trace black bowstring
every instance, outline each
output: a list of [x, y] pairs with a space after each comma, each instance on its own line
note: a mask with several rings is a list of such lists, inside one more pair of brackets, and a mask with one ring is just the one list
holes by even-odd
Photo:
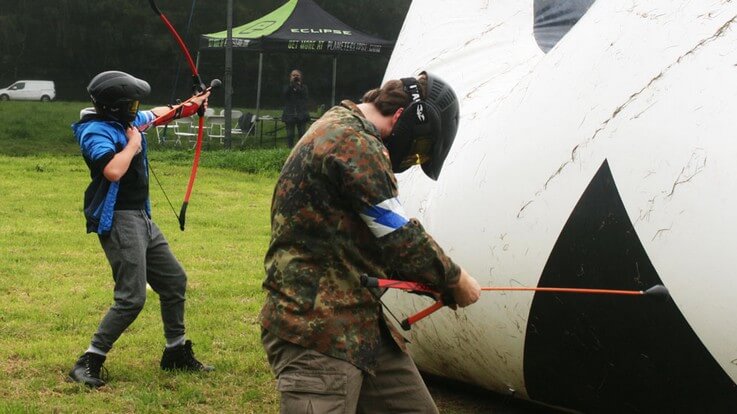
[[179, 221], [179, 216], [176, 211], [173, 205], [163, 187], [160, 181], [151, 164], [149, 160], [148, 165], [149, 169], [154, 177], [158, 185], [165, 197], [171, 209], [178, 221]]
[[371, 288], [367, 288], [370, 293], [375, 297], [382, 306], [390, 315], [397, 323], [397, 324], [401, 326], [401, 322], [399, 320], [393, 313], [387, 305], [382, 301], [381, 296], [374, 292], [375, 291]]

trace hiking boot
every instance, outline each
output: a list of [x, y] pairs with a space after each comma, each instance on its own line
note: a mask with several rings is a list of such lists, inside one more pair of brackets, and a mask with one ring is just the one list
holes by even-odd
[[76, 382], [81, 383], [93, 388], [97, 388], [105, 385], [105, 381], [101, 376], [101, 369], [104, 369], [103, 364], [106, 360], [106, 356], [100, 355], [95, 353], [87, 352], [80, 357], [73, 368], [69, 373], [69, 379]]
[[202, 364], [201, 362], [196, 359], [192, 347], [192, 341], [188, 340], [183, 344], [175, 347], [165, 348], [160, 365], [163, 370], [203, 371], [212, 371], [214, 367]]

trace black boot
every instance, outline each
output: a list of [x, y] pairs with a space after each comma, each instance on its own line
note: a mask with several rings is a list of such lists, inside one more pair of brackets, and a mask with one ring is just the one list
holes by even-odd
[[101, 378], [101, 369], [105, 369], [102, 366], [106, 359], [106, 356], [100, 355], [95, 353], [87, 352], [80, 357], [69, 374], [69, 378], [73, 381], [81, 383], [94, 388], [100, 387], [105, 385], [105, 381]]
[[195, 357], [192, 348], [192, 342], [188, 340], [183, 344], [175, 347], [165, 348], [160, 365], [163, 370], [205, 371], [212, 371], [214, 367], [202, 364]]

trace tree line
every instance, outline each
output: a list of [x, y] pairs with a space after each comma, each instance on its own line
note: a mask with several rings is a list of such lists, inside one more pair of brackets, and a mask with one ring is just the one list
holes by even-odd
[[[85, 88], [92, 76], [104, 70], [122, 70], [147, 80], [152, 86], [151, 102], [169, 102], [173, 91], [175, 97], [184, 98], [190, 93], [191, 81], [190, 72], [177, 45], [157, 16], [152, 11], [147, 0], [0, 0], [0, 88], [20, 79], [46, 79], [55, 81], [58, 100], [88, 100]], [[300, 68], [310, 89], [313, 105], [329, 104], [332, 78], [332, 56], [275, 53], [265, 55], [262, 86], [262, 106], [279, 106], [279, 93], [291, 69]], [[364, 0], [356, 1], [334, 0], [314, 0], [320, 7], [355, 29], [388, 40], [396, 40], [411, 0]], [[158, 5], [186, 42], [193, 56], [197, 54], [200, 34], [226, 30], [226, 1], [158, 0]], [[344, 97], [356, 99], [366, 90], [379, 85], [389, 57], [340, 56], [338, 62], [336, 99]], [[258, 68], [258, 53], [233, 51], [233, 106], [255, 106]], [[287, 0], [233, 0], [233, 27], [238, 26], [261, 17], [284, 4]], [[205, 80], [224, 77], [225, 54], [221, 51], [207, 51], [200, 54], [199, 70]], [[213, 98], [213, 105], [221, 106], [223, 99], [221, 93]]]

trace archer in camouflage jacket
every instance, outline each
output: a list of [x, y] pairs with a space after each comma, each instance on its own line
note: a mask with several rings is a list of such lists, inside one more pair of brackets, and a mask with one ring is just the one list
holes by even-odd
[[[388, 153], [375, 126], [367, 121], [354, 102], [344, 101], [316, 121], [294, 148], [282, 170], [273, 195], [271, 214], [271, 242], [265, 258], [266, 278], [263, 285], [268, 295], [260, 315], [262, 327], [284, 340], [351, 363], [363, 370], [372, 373], [380, 343], [381, 306], [374, 293], [360, 285], [359, 276], [364, 273], [374, 277], [413, 280], [443, 289], [457, 282], [460, 271], [416, 219], [406, 219], [397, 198], [398, 192]], [[391, 328], [393, 336], [401, 348], [405, 349], [404, 341], [397, 331]]]

